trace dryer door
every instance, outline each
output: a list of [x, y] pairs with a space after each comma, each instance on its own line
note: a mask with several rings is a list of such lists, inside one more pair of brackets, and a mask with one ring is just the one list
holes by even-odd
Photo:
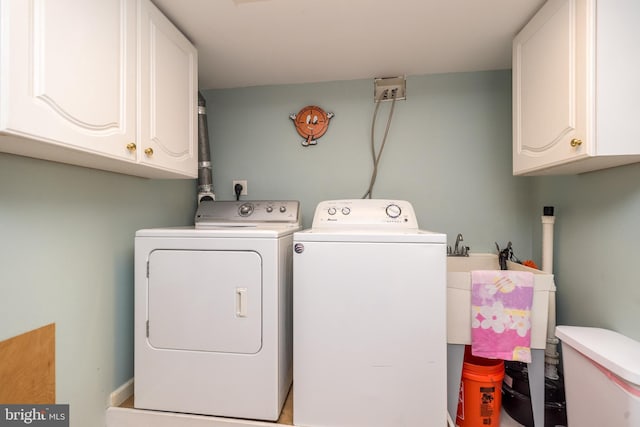
[[261, 305], [262, 297], [261, 258], [258, 253], [251, 251], [196, 250], [155, 250], [149, 255], [148, 274], [148, 342], [153, 348], [164, 349], [253, 354], [261, 350], [262, 309]]

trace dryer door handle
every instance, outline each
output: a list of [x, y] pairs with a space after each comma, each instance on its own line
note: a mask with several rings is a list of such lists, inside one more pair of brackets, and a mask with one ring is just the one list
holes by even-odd
[[247, 317], [247, 288], [236, 288], [236, 317]]

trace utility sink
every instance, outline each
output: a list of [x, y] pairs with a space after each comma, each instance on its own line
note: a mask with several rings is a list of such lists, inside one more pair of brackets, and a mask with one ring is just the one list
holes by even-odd
[[[449, 344], [471, 344], [471, 270], [496, 270], [500, 269], [497, 255], [488, 253], [472, 253], [467, 257], [447, 257], [447, 331]], [[509, 270], [529, 271], [534, 273], [534, 294], [531, 312], [531, 348], [544, 350], [546, 346], [549, 305], [550, 298], [555, 298], [555, 287], [553, 275], [509, 261], [506, 264]]]

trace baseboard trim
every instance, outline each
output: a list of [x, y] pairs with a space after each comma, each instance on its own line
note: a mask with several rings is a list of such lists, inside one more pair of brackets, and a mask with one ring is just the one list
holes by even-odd
[[114, 407], [109, 407], [106, 412], [106, 427], [139, 427], [143, 426], [166, 427], [293, 427], [290, 425], [264, 421], [229, 418], [187, 414], [126, 408]]
[[134, 391], [134, 378], [131, 378], [126, 382], [119, 387], [110, 394], [109, 406], [116, 407], [120, 405], [133, 395]]

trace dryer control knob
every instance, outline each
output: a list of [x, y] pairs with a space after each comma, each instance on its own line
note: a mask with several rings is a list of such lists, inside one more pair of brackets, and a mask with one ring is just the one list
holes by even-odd
[[391, 204], [386, 207], [386, 214], [391, 218], [398, 218], [401, 214], [402, 213], [401, 209], [398, 205], [394, 204]]
[[348, 207], [343, 207], [342, 210], [342, 214], [345, 215], [349, 215], [350, 213], [350, 208]]
[[253, 211], [253, 205], [250, 203], [244, 203], [246, 204], [242, 204], [239, 208], [239, 215], [245, 217], [251, 215], [251, 214]]
[[330, 207], [332, 208], [329, 208], [327, 212], [328, 212], [329, 215], [335, 215], [336, 213], [336, 209], [334, 207]]
[[279, 209], [279, 210], [281, 213], [285, 213], [287, 209], [286, 210], [286, 206], [281, 206]]

